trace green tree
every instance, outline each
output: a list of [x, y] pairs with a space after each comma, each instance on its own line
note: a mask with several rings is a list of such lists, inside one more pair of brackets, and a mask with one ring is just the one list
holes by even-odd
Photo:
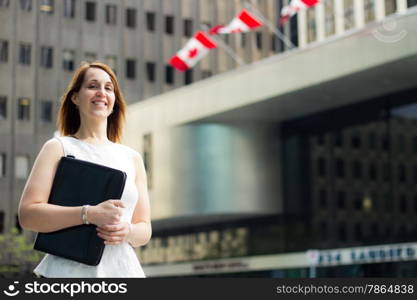
[[31, 275], [34, 268], [42, 258], [43, 254], [33, 249], [33, 243], [31, 237], [21, 233], [15, 228], [6, 233], [1, 235], [0, 236], [0, 277], [5, 278], [22, 277]]

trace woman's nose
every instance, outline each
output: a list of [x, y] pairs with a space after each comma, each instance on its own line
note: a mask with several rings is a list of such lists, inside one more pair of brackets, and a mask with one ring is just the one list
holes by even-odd
[[105, 89], [106, 88], [102, 87], [98, 89], [96, 94], [101, 96], [104, 95], [105, 95]]

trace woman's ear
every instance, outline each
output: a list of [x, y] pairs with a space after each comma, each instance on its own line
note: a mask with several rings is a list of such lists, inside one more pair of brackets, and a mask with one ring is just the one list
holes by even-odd
[[78, 107], [79, 103], [78, 102], [78, 98], [76, 93], [75, 93], [71, 96], [71, 100], [75, 105], [76, 106]]

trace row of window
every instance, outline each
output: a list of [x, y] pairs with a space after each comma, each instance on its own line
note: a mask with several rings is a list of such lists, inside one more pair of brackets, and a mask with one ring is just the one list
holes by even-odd
[[[355, 159], [352, 163], [352, 177], [355, 179], [361, 179], [365, 176], [364, 167], [367, 164]], [[335, 163], [335, 169], [334, 169], [336, 177], [340, 178], [344, 178], [346, 175], [345, 167], [346, 163], [343, 159], [337, 159]], [[324, 177], [328, 175], [327, 162], [325, 158], [319, 158], [317, 161], [317, 175], [320, 177]], [[399, 164], [397, 167], [398, 182], [403, 183], [407, 182], [407, 167], [403, 164]], [[391, 177], [391, 167], [387, 162], [382, 165], [382, 171], [381, 176], [384, 181], [389, 181]], [[372, 162], [369, 165], [368, 174], [368, 178], [373, 181], [377, 180], [377, 164]], [[413, 175], [413, 183], [417, 183], [417, 165], [413, 166], [415, 167], [409, 166], [410, 171]]]
[[[47, 69], [52, 68], [54, 63], [53, 58], [53, 48], [51, 47], [42, 46], [40, 50], [40, 66]], [[74, 71], [75, 65], [75, 51], [73, 50], [64, 49], [62, 57], [62, 69], [66, 71]], [[26, 43], [20, 43], [19, 48], [19, 63], [22, 65], [31, 65], [31, 45]], [[125, 60], [125, 77], [128, 79], [134, 79], [137, 77], [136, 72], [136, 59], [130, 59]], [[155, 82], [156, 78], [156, 62], [145, 62], [145, 70], [148, 82]], [[0, 62], [7, 62], [9, 57], [8, 50], [8, 41], [4, 40], [0, 40]], [[169, 65], [165, 65], [165, 82], [168, 84], [174, 84], [174, 69]], [[117, 62], [116, 56], [105, 56], [105, 62], [115, 70]], [[192, 70], [188, 70], [185, 74], [184, 80], [184, 84], [189, 84], [193, 82], [193, 74]], [[86, 61], [93, 61], [97, 59], [96, 53], [85, 53], [84, 57]], [[202, 79], [212, 76], [212, 72], [207, 70], [202, 70]]]
[[[390, 143], [388, 138], [386, 134], [382, 134], [379, 138], [377, 132], [369, 132], [366, 138], [358, 132], [356, 132], [351, 135], [350, 140], [350, 147], [353, 149], [359, 149], [365, 146], [363, 140], [367, 138], [367, 146], [369, 150], [379, 150], [388, 151], [390, 147]], [[409, 150], [416, 154], [417, 154], [417, 136], [408, 137], [402, 134], [398, 134], [395, 138], [395, 143], [393, 145], [398, 152], [406, 152]], [[341, 131], [336, 131], [333, 135], [329, 137], [330, 146], [341, 147], [348, 146], [343, 138]], [[317, 136], [317, 145], [324, 146], [329, 146], [324, 135], [321, 134]], [[391, 139], [394, 139], [392, 136]]]
[[[15, 156], [15, 177], [18, 179], [26, 179], [29, 173], [30, 162], [30, 158], [29, 155], [19, 154]], [[5, 177], [6, 177], [7, 173], [7, 167], [6, 169], [7, 162], [7, 158], [6, 153], [0, 153], [0, 178]]]
[[[117, 5], [113, 4], [105, 4], [105, 23], [109, 25], [117, 25]], [[97, 20], [97, 3], [93, 1], [87, 1], [85, 4], [85, 15], [84, 17], [86, 21], [93, 22]], [[63, 16], [69, 18], [75, 18], [77, 0], [63, 0]], [[125, 15], [125, 25], [129, 28], [137, 28], [137, 10], [134, 8], [126, 8]], [[155, 31], [156, 16], [155, 12], [145, 12], [146, 27], [148, 31]], [[39, 8], [42, 13], [53, 14], [55, 9], [54, 6], [54, 0], [42, 0]], [[165, 33], [172, 35], [174, 34], [175, 24], [174, 16], [168, 14], [165, 18]], [[193, 21], [190, 19], [183, 19], [183, 32], [184, 36], [191, 37], [193, 30]], [[20, 0], [20, 9], [24, 11], [32, 11], [32, 0]], [[9, 7], [10, 1], [8, 0], [0, 0], [0, 7], [6, 8]]]
[[[335, 5], [335, 1], [342, 1], [343, 8], [344, 30], [352, 29], [355, 25], [355, 0], [332, 0], [330, 1], [326, 1], [325, 6], [324, 26], [325, 30], [325, 36], [329, 36], [335, 34], [335, 20], [336, 14]], [[307, 10], [307, 37], [308, 43], [317, 40], [317, 29], [315, 7], [312, 7]], [[374, 21], [376, 17], [376, 1], [383, 1], [381, 0], [363, 0], [364, 18], [364, 22], [367, 23]], [[384, 0], [385, 11], [385, 15], [389, 15], [395, 13], [397, 10], [397, 0]], [[408, 1], [408, 7], [415, 5], [415, 0], [411, 1]]]
[[[28, 98], [19, 98], [17, 102], [17, 119], [21, 121], [30, 121], [31, 100]], [[53, 102], [48, 100], [39, 101], [39, 110], [40, 108], [39, 114], [40, 120], [45, 123], [51, 123], [53, 118]], [[7, 96], [0, 96], [0, 120], [3, 120], [7, 119]]]
[[320, 236], [322, 240], [328, 240], [330, 237], [330, 231], [336, 230], [339, 240], [345, 242], [349, 239], [350, 235], [353, 239], [359, 242], [364, 242], [363, 240], [364, 238], [371, 239], [377, 239], [383, 236], [386, 238], [391, 238], [393, 234], [398, 240], [405, 237], [412, 237], [415, 233], [415, 231], [407, 230], [406, 226], [402, 225], [398, 230], [398, 232], [393, 232], [391, 225], [386, 225], [384, 230], [383, 226], [376, 223], [372, 223], [369, 228], [370, 230], [366, 236], [364, 233], [365, 225], [360, 223], [348, 224], [344, 222], [339, 222], [338, 226], [331, 226], [331, 228], [327, 222], [321, 222], [318, 229]]
[[[377, 211], [379, 207], [389, 213], [393, 211], [393, 207], [394, 203], [397, 203], [399, 211], [402, 213], [417, 213], [417, 194], [413, 200], [415, 205], [411, 205], [405, 194], [400, 195], [398, 200], [392, 201], [393, 196], [389, 191], [383, 194], [380, 200], [375, 192], [370, 195], [363, 196], [363, 193], [357, 192], [348, 192], [341, 190], [335, 191], [335, 203], [337, 209], [347, 209], [347, 194], [350, 193], [352, 197], [352, 202], [353, 206], [352, 208], [358, 211], [364, 210], [365, 211]], [[317, 193], [319, 207], [322, 209], [328, 209], [330, 202], [328, 190], [324, 189], [319, 189], [318, 194]]]

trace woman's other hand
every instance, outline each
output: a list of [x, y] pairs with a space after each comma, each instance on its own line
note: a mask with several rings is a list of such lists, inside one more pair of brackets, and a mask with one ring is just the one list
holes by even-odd
[[97, 232], [98, 236], [104, 240], [106, 245], [116, 245], [124, 242], [127, 241], [127, 238], [131, 230], [131, 225], [127, 222], [122, 222], [122, 223], [111, 225], [106, 225], [99, 227], [97, 227]]
[[87, 211], [87, 219], [89, 223], [97, 225], [99, 228], [107, 224], [112, 225], [119, 224], [123, 212], [122, 209], [126, 207], [121, 200], [115, 200], [111, 199], [103, 202], [97, 205], [89, 207]]

